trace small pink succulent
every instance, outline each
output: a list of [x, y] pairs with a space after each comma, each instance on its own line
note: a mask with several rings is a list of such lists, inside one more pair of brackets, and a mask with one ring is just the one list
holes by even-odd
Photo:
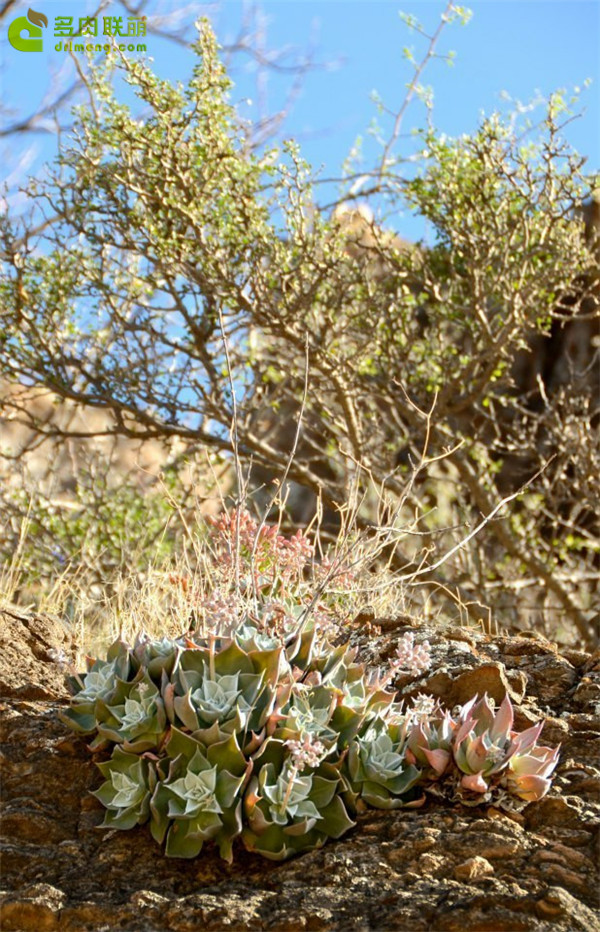
[[391, 665], [394, 672], [399, 671], [406, 671], [416, 676], [428, 670], [431, 665], [430, 643], [426, 640], [419, 644], [415, 644], [414, 639], [414, 633], [409, 630], [398, 642], [395, 657], [391, 660]]
[[550, 788], [550, 776], [557, 764], [559, 748], [538, 747], [536, 743], [543, 727], [541, 722], [521, 733], [512, 731], [514, 718], [513, 709], [509, 697], [505, 697], [496, 714], [485, 695], [478, 703], [475, 697], [461, 709], [459, 715], [460, 725], [454, 738], [453, 754], [455, 762], [464, 775], [461, 780], [461, 787], [479, 793], [487, 792], [491, 778], [502, 773], [500, 780], [513, 794], [527, 801], [534, 801], [542, 798]]
[[476, 704], [476, 697], [464, 706], [459, 715], [460, 724], [454, 737], [453, 748], [453, 755], [456, 765], [464, 775], [461, 780], [461, 784], [464, 788], [475, 792], [484, 793], [489, 788], [487, 779], [500, 771], [504, 768], [513, 752], [512, 729], [514, 715], [510, 699], [506, 695], [496, 715], [486, 696]]
[[507, 772], [503, 780], [510, 792], [526, 801], [537, 801], [546, 795], [551, 785], [550, 776], [553, 772], [558, 762], [560, 746], [553, 748], [541, 746], [535, 744], [543, 726], [542, 722], [515, 737], [515, 750], [509, 760]]
[[436, 779], [440, 777], [446, 770], [451, 760], [451, 750], [452, 740], [457, 727], [450, 713], [446, 711], [429, 718], [422, 716], [415, 722], [409, 734], [405, 752], [407, 760], [411, 763], [419, 765]]

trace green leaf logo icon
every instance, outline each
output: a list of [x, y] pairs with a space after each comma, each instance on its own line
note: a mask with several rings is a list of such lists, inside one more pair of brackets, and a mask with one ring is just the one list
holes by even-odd
[[27, 13], [27, 18], [33, 25], [38, 26], [44, 27], [44, 28], [48, 26], [48, 19], [46, 15], [35, 11], [30, 8]]

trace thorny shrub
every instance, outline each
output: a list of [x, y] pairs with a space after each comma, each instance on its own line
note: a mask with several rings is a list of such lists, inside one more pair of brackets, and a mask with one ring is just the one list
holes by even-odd
[[485, 695], [449, 712], [430, 696], [421, 696], [407, 708], [388, 687], [399, 670], [417, 675], [431, 666], [428, 642], [416, 644], [412, 632], [402, 638], [387, 670], [367, 671], [346, 643], [339, 643], [326, 588], [305, 582], [314, 547], [302, 532], [286, 539], [275, 528], [257, 524], [247, 512], [238, 510], [215, 521], [212, 532], [214, 561], [234, 567], [239, 589], [199, 601], [189, 580], [176, 579], [175, 584], [186, 586], [192, 611], [190, 631], [177, 638], [153, 639], [139, 634], [133, 646], [117, 640], [104, 660], [89, 660], [87, 673], [68, 677], [73, 697], [62, 721], [91, 739], [90, 751], [112, 753], [98, 765], [105, 780], [95, 794], [107, 810], [102, 827], [128, 829], [149, 821], [154, 840], [166, 843], [166, 855], [193, 859], [208, 841], [215, 842], [223, 859], [233, 860], [233, 842], [240, 837], [245, 848], [279, 861], [344, 835], [354, 824], [354, 815], [367, 806], [388, 809], [422, 806], [428, 791], [474, 804], [493, 799], [497, 805], [511, 807], [546, 795], [559, 750], [537, 745], [541, 723], [521, 733], [513, 731], [513, 711], [508, 696], [497, 711]]

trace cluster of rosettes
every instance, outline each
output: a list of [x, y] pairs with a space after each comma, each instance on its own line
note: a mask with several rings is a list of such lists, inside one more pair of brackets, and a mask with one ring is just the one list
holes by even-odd
[[104, 827], [126, 829], [149, 821], [153, 838], [166, 844], [166, 855], [185, 858], [197, 857], [206, 841], [214, 841], [224, 859], [231, 861], [236, 838], [249, 850], [277, 861], [324, 844], [328, 838], [339, 838], [354, 825], [354, 815], [363, 807], [393, 808], [422, 806], [426, 791], [458, 793], [471, 802], [513, 796], [532, 802], [547, 793], [559, 751], [537, 745], [541, 724], [519, 734], [513, 730], [513, 710], [507, 697], [497, 711], [485, 696], [449, 713], [430, 697], [420, 696], [409, 710], [395, 700], [395, 695], [368, 679], [351, 649], [322, 641], [308, 625], [285, 638], [268, 637], [246, 622], [228, 636], [151, 640], [140, 637], [133, 646], [115, 642], [105, 660], [90, 661], [88, 673], [68, 678], [73, 697], [62, 718], [70, 727], [91, 738], [90, 749], [112, 755], [98, 765], [105, 780], [95, 794], [106, 808]]

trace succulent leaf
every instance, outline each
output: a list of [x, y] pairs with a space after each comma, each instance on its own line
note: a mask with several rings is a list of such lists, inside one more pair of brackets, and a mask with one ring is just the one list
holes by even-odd
[[437, 779], [445, 772], [451, 762], [451, 747], [456, 729], [456, 725], [449, 712], [436, 714], [433, 718], [420, 719], [413, 725], [408, 734], [406, 755], [409, 761], [420, 766], [428, 778]]

